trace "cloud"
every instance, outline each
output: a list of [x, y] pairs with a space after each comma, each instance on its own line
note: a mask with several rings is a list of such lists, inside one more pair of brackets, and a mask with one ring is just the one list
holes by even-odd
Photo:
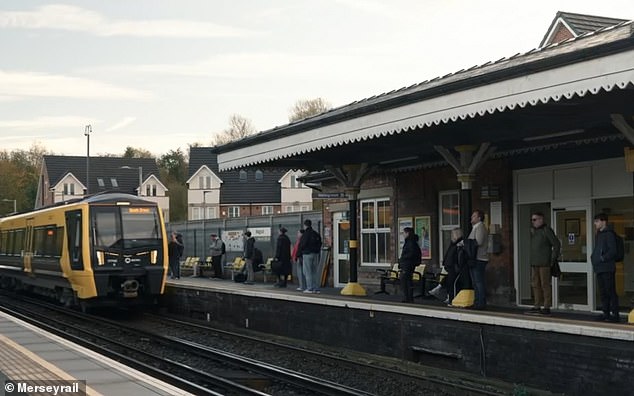
[[[43, 116], [30, 119], [6, 120], [0, 120], [0, 128], [39, 130], [50, 130], [54, 128], [77, 128], [79, 130], [83, 131], [84, 126], [88, 124], [94, 124], [98, 122], [97, 120], [80, 116]], [[14, 137], [8, 136], [4, 136], [4, 139], [11, 139]], [[29, 137], [20, 135], [19, 137], [22, 138]], [[32, 136], [36, 138], [41, 136]]]
[[136, 121], [137, 117], [125, 117], [124, 119], [108, 128], [105, 129], [105, 132], [112, 132], [125, 127]]
[[110, 20], [96, 12], [78, 7], [66, 5], [46, 5], [38, 8], [34, 11], [0, 11], [0, 28], [23, 29], [53, 29], [83, 32], [100, 36], [170, 37], [175, 38], [203, 38], [226, 37], [245, 37], [261, 34], [250, 30], [204, 22], [166, 19], [146, 20]]
[[153, 95], [147, 92], [116, 86], [98, 81], [89, 79], [43, 73], [25, 72], [7, 72], [0, 69], [0, 98], [5, 98], [28, 97], [49, 97], [95, 99], [116, 100], [120, 99], [139, 100], [147, 100], [152, 99]]

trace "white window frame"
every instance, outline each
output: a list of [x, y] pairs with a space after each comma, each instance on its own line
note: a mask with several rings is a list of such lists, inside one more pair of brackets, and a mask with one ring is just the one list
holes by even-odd
[[238, 206], [231, 206], [230, 208], [229, 206], [227, 211], [228, 217], [233, 218], [240, 217], [240, 207]]
[[[389, 247], [392, 230], [391, 229], [391, 224], [386, 227], [378, 228], [378, 202], [390, 202], [390, 208], [393, 212], [393, 204], [389, 197], [385, 198], [368, 199], [362, 200], [361, 199], [359, 208], [362, 210], [364, 203], [374, 203], [374, 228], [363, 228], [363, 213], [360, 213], [360, 243], [359, 255], [362, 266], [366, 266], [370, 267], [375, 266], [379, 266], [383, 267], [391, 264]], [[378, 238], [375, 238], [377, 256], [378, 258], [378, 240], [379, 242], [378, 234], [386, 234], [385, 237], [388, 242], [387, 251], [385, 252], [386, 262], [364, 261], [363, 262], [364, 242], [363, 234], [376, 234]]]
[[[440, 263], [444, 258], [444, 254], [448, 246], [444, 246], [443, 232], [452, 230], [461, 227], [460, 220], [460, 190], [450, 190], [448, 191], [443, 191], [439, 192], [438, 208], [439, 218], [439, 243]], [[455, 195], [457, 199], [458, 203], [458, 220], [457, 224], [445, 224], [443, 214], [443, 196], [450, 196]]]
[[274, 214], [274, 207], [270, 205], [265, 205], [261, 207], [261, 211], [262, 215], [270, 215]]
[[206, 219], [213, 219], [217, 218], [216, 211], [216, 207], [206, 207], [205, 210], [206, 215]]
[[286, 205], [288, 206], [284, 206], [284, 212], [287, 213], [292, 213], [294, 208], [292, 207], [294, 206], [290, 206]]
[[199, 220], [201, 219], [200, 212], [201, 207], [192, 207], [192, 216], [191, 220]]

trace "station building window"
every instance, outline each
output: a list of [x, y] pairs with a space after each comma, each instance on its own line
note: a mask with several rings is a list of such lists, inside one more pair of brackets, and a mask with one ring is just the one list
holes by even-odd
[[392, 210], [390, 202], [388, 198], [364, 200], [361, 201], [361, 261], [362, 265], [369, 265], [384, 266], [390, 263], [389, 257], [390, 237], [392, 222]]
[[[451, 242], [451, 231], [456, 228], [460, 228], [460, 216], [459, 193], [458, 191], [445, 191], [439, 193], [439, 220], [440, 234], [441, 234], [439, 251], [441, 256], [441, 263], [445, 253]], [[462, 231], [466, 233], [466, 229]]]

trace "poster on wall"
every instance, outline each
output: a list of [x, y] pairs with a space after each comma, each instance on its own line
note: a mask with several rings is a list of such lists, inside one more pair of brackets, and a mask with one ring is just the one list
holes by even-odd
[[409, 227], [413, 228], [413, 226], [412, 217], [399, 217], [398, 219], [399, 243], [399, 248], [398, 252], [399, 258], [404, 244], [404, 236], [403, 231], [405, 227]]
[[243, 252], [244, 248], [243, 237], [243, 230], [223, 230], [221, 233], [221, 238], [225, 245], [227, 252]]
[[256, 240], [257, 241], [270, 242], [271, 238], [271, 228], [269, 227], [249, 227], [248, 230]]
[[414, 228], [415, 232], [419, 237], [419, 241], [421, 248], [422, 255], [422, 259], [431, 259], [432, 255], [431, 248], [431, 216], [416, 216], [415, 219], [415, 224]]

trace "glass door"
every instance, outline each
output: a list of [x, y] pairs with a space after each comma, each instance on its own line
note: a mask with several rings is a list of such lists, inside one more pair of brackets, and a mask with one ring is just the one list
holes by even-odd
[[590, 223], [588, 219], [588, 209], [583, 207], [553, 209], [554, 219], [554, 230], [561, 243], [560, 265], [562, 273], [559, 278], [553, 278], [553, 305], [561, 309], [590, 310], [592, 305], [593, 292], [592, 271], [591, 263], [589, 259], [590, 255], [591, 237], [587, 234]]
[[350, 270], [349, 261], [350, 224], [347, 218], [347, 212], [335, 212], [333, 215], [333, 252], [334, 274], [334, 287], [343, 287], [348, 283]]

